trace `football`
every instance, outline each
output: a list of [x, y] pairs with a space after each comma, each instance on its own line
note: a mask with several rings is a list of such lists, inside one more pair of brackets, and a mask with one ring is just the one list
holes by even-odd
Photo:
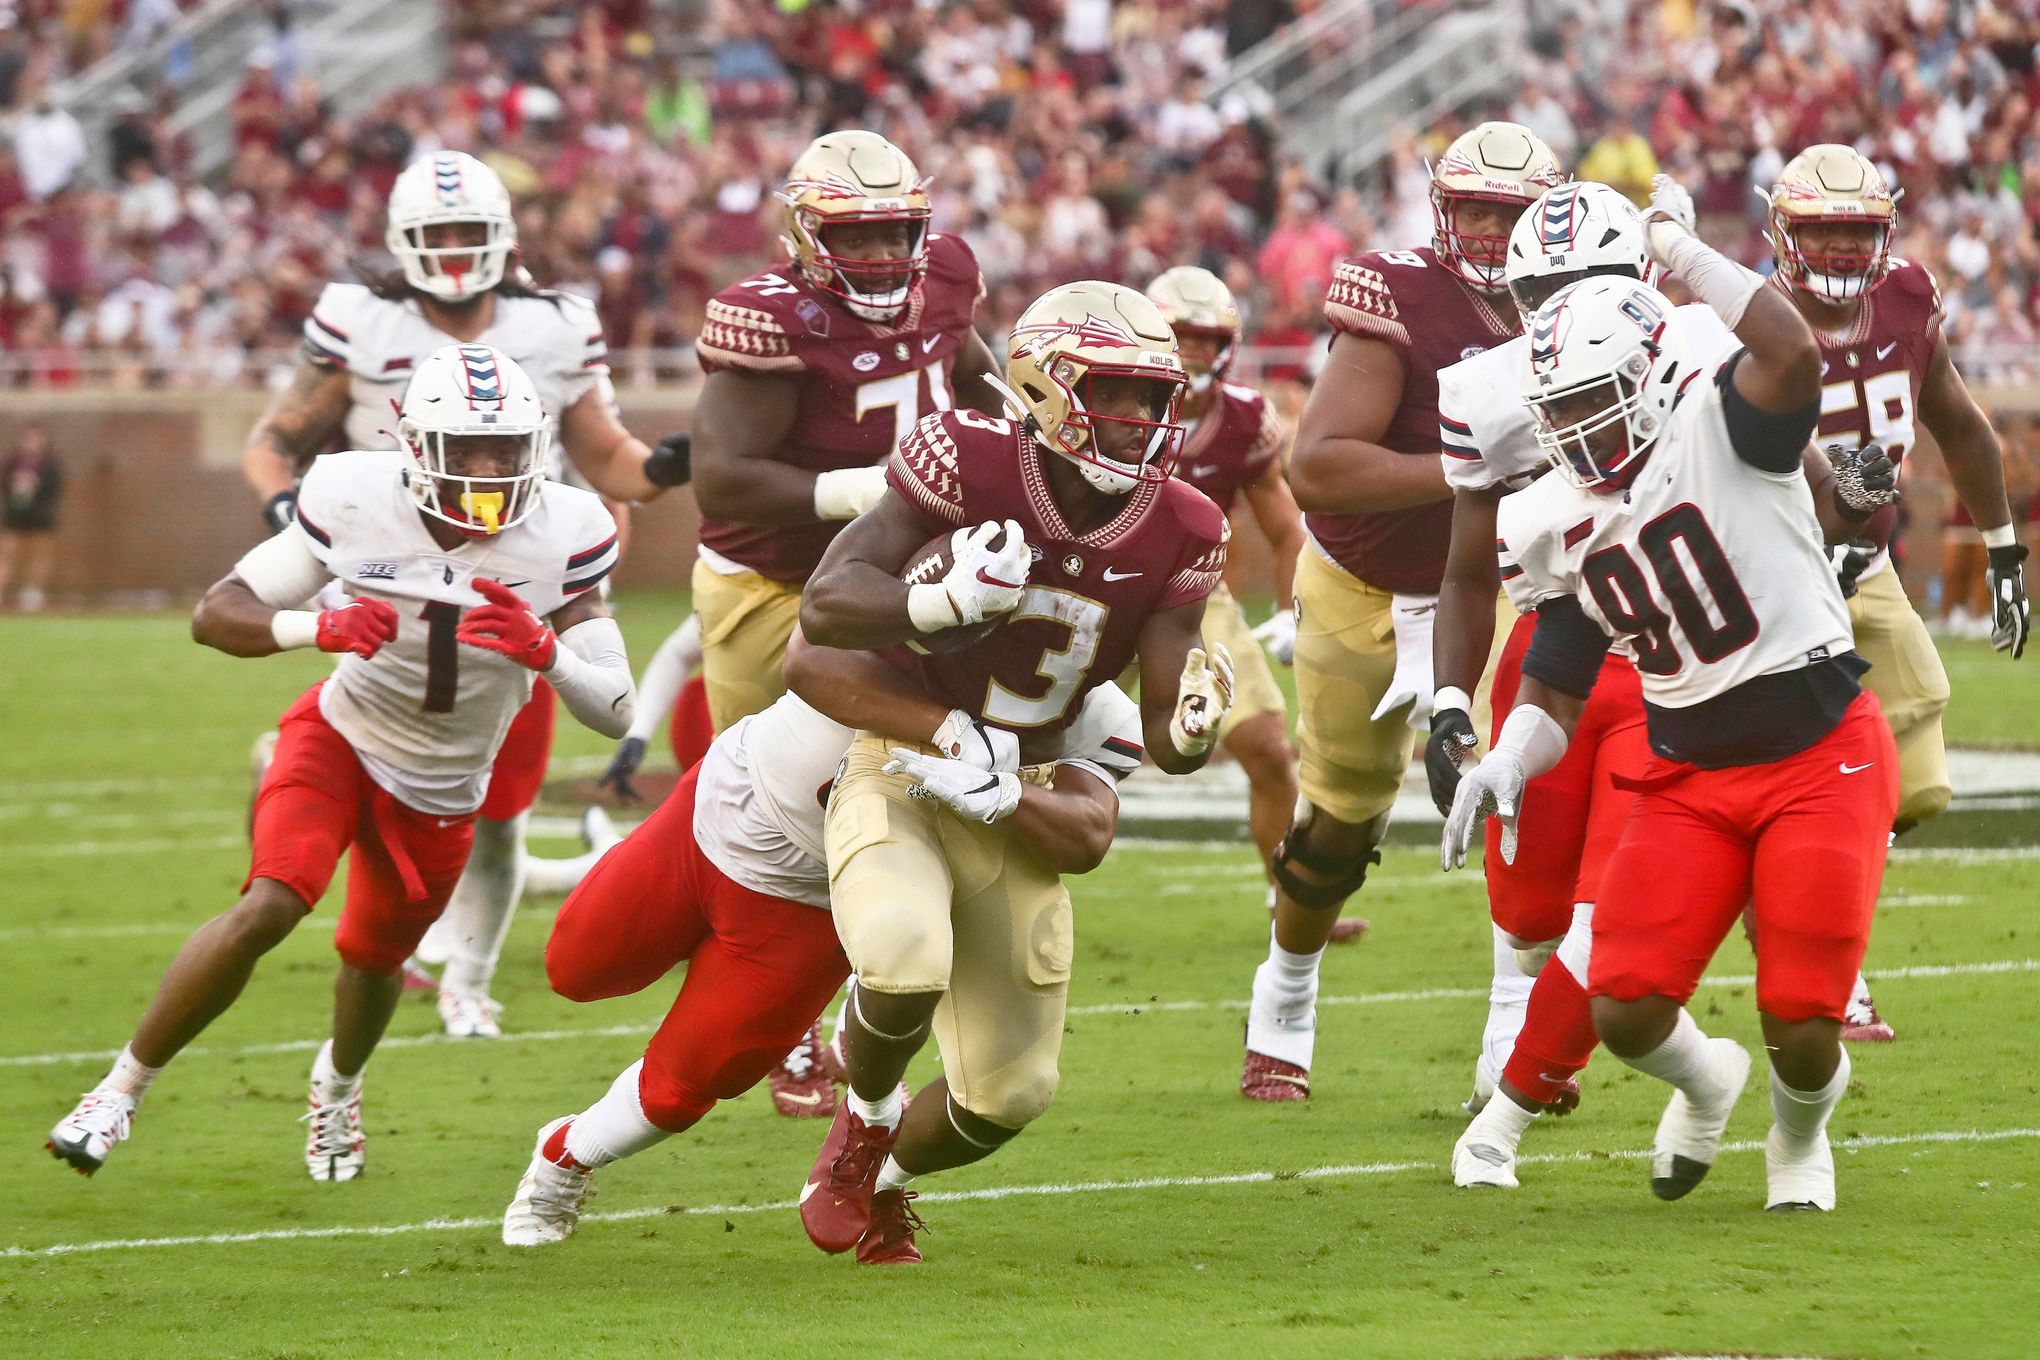
[[[910, 558], [901, 573], [901, 580], [908, 585], [939, 583], [955, 563], [950, 548], [951, 533], [944, 533], [932, 539]], [[996, 618], [973, 625], [962, 625], [908, 641], [907, 647], [922, 655], [938, 655], [960, 651], [983, 639], [998, 627], [1004, 618]]]

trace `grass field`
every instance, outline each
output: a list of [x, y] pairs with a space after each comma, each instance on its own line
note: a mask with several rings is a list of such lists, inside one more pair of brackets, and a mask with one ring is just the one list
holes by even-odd
[[[305, 1070], [325, 1026], [333, 964], [328, 906], [270, 958], [242, 1002], [156, 1085], [130, 1142], [89, 1182], [42, 1153], [46, 1129], [106, 1068], [183, 934], [231, 901], [246, 864], [241, 829], [247, 743], [323, 666], [316, 656], [239, 663], [192, 646], [180, 617], [0, 622], [0, 859], [7, 891], [0, 917], [0, 1355], [303, 1356], [1353, 1355], [1479, 1359], [1666, 1349], [1857, 1357], [2030, 1357], [2040, 1296], [2040, 1081], [2030, 1056], [2040, 1004], [2040, 952], [2031, 921], [2040, 861], [2015, 850], [1917, 853], [1894, 862], [1871, 953], [1879, 999], [1904, 1039], [1856, 1054], [1856, 1080], [1837, 1117], [1842, 1206], [1833, 1216], [1765, 1216], [1758, 1140], [1769, 1119], [1759, 1076], [1729, 1131], [1736, 1143], [1702, 1191], [1674, 1206], [1651, 1198], [1640, 1158], [1661, 1107], [1660, 1089], [1605, 1059], [1588, 1071], [1582, 1112], [1531, 1131], [1521, 1192], [1456, 1192], [1445, 1170], [1484, 1008], [1489, 936], [1477, 879], [1441, 879], [1424, 853], [1395, 851], [1365, 894], [1375, 933], [1327, 961], [1315, 1098], [1305, 1106], [1253, 1107], [1235, 1093], [1244, 994], [1266, 936], [1258, 880], [1243, 846], [1125, 846], [1076, 887], [1080, 946], [1061, 1096], [1038, 1126], [987, 1163], [924, 1182], [924, 1268], [876, 1273], [813, 1252], [790, 1207], [822, 1129], [776, 1118], [758, 1094], [719, 1109], [695, 1131], [601, 1174], [591, 1215], [572, 1242], [532, 1253], [502, 1248], [495, 1229], [540, 1122], [588, 1103], [637, 1052], [671, 990], [585, 1007], [550, 996], [539, 965], [545, 904], [521, 915], [499, 983], [510, 1041], [454, 1047], [435, 1040], [430, 1004], [407, 1000], [368, 1079], [369, 1172], [349, 1186], [314, 1185], [300, 1164]], [[2040, 745], [2001, 660], [1956, 650], [1956, 732]], [[1695, 1003], [1706, 1027], [1759, 1045], [1739, 940]], [[628, 600], [627, 629], [641, 658], [681, 606], [664, 597]], [[597, 756], [603, 743], [562, 725], [565, 756]]]

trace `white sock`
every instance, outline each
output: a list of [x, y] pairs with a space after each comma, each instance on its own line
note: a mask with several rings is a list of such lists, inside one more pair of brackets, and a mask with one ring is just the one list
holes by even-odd
[[1539, 1117], [1540, 1112], [1526, 1109], [1504, 1094], [1497, 1092], [1473, 1119], [1470, 1130], [1478, 1136], [1476, 1141], [1502, 1147], [1513, 1153], [1518, 1145], [1524, 1130]]
[[1872, 1004], [1871, 992], [1866, 979], [1860, 971], [1855, 977], [1848, 1005], [1851, 1010], [1868, 1009]]
[[900, 1088], [896, 1085], [879, 1102], [867, 1101], [853, 1089], [847, 1090], [847, 1099], [850, 1110], [868, 1127], [896, 1128], [902, 1118], [904, 1103], [901, 1096]]
[[645, 1150], [672, 1135], [654, 1124], [645, 1116], [638, 1091], [643, 1064], [641, 1059], [620, 1073], [606, 1094], [588, 1109], [575, 1117], [566, 1130], [565, 1150], [582, 1168], [593, 1169]]
[[1523, 972], [1511, 937], [1496, 925], [1493, 929], [1493, 968], [1490, 991], [1490, 1004], [1482, 1040], [1482, 1061], [1497, 1081], [1507, 1064], [1525, 1020], [1529, 998], [1536, 979]]
[[905, 1188], [916, 1178], [914, 1173], [906, 1172], [892, 1155], [887, 1155], [876, 1181], [876, 1191], [881, 1192]]
[[1315, 1002], [1318, 991], [1318, 971], [1324, 950], [1301, 954], [1285, 950], [1275, 939], [1272, 925], [1269, 956], [1255, 971], [1248, 1025], [1247, 1046], [1254, 1052], [1308, 1069], [1314, 1048]]
[[1623, 1059], [1630, 1067], [1664, 1081], [1692, 1097], [1704, 1099], [1717, 1095], [1722, 1083], [1716, 1071], [1707, 1036], [1699, 1028], [1685, 1009], [1681, 1008], [1671, 1034], [1656, 1048], [1640, 1057]]
[[362, 1073], [348, 1075], [339, 1073], [332, 1060], [332, 1042], [329, 1038], [318, 1050], [312, 1074], [312, 1083], [328, 1103], [340, 1103], [351, 1097], [361, 1087]]
[[1851, 1062], [1847, 1049], [1843, 1046], [1838, 1066], [1829, 1081], [1818, 1091], [1804, 1092], [1785, 1086], [1773, 1066], [1770, 1078], [1771, 1105], [1778, 1130], [1794, 1147], [1803, 1147], [1823, 1133], [1832, 1112], [1847, 1088], [1851, 1073]]
[[474, 843], [469, 860], [445, 911], [454, 935], [441, 986], [450, 990], [487, 992], [522, 888], [525, 831], [529, 818], [528, 811], [505, 821], [475, 820]]
[[101, 1088], [121, 1093], [139, 1103], [163, 1068], [145, 1066], [133, 1056], [131, 1047], [124, 1047], [112, 1068], [100, 1084]]

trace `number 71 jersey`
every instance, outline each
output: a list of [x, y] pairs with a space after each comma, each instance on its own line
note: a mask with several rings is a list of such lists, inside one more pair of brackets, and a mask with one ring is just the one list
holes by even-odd
[[1797, 466], [1788, 474], [1767, 473], [1737, 457], [1724, 422], [1721, 386], [1729, 367], [1706, 365], [1687, 385], [1671, 413], [1668, 427], [1627, 489], [1588, 491], [1554, 473], [1499, 502], [1497, 548], [1504, 585], [1519, 611], [1528, 613], [1545, 600], [1571, 595], [1609, 636], [1630, 642], [1647, 704], [1663, 708], [1689, 708], [1763, 675], [1795, 670], [1851, 649], [1849, 617], [1825, 552], [1809, 485]]

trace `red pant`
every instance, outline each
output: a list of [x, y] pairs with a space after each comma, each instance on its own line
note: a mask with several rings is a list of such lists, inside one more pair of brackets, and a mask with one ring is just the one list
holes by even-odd
[[243, 891], [259, 877], [278, 881], [303, 900], [307, 914], [324, 895], [341, 856], [352, 845], [346, 898], [336, 933], [336, 948], [345, 962], [367, 971], [395, 973], [445, 906], [467, 860], [472, 840], [472, 815], [448, 818], [419, 812], [400, 803], [371, 780], [345, 738], [324, 719], [317, 706], [321, 685], [314, 685], [281, 718], [277, 746], [256, 799], [251, 867]]
[[[1487, 818], [1485, 870], [1492, 920], [1504, 931], [1526, 943], [1557, 939], [1569, 929], [1575, 903], [1595, 901], [1606, 864], [1622, 837], [1636, 795], [1615, 785], [1614, 777], [1639, 775], [1651, 761], [1639, 680], [1631, 662], [1611, 651], [1603, 664], [1581, 720], [1561, 763], [1528, 785], [1520, 812], [1518, 853], [1514, 865], [1505, 864], [1500, 853], [1500, 822]], [[1536, 623], [1534, 615], [1520, 618], [1498, 662], [1492, 696], [1496, 738], [1521, 685], [1521, 665]]]
[[516, 714], [493, 764], [489, 789], [478, 815], [492, 821], [508, 821], [533, 807], [543, 786], [556, 724], [557, 700], [554, 690], [543, 678], [536, 678], [530, 699]]
[[1627, 1001], [1653, 995], [1688, 1001], [1711, 957], [1748, 902], [1754, 912], [1758, 1007], [1765, 1013], [1790, 1023], [1821, 1016], [1841, 1020], [1865, 950], [1898, 794], [1896, 747], [1875, 696], [1865, 691], [1829, 736], [1799, 754], [1768, 764], [1707, 771], [1659, 759], [1645, 778], [1628, 829], [1608, 867], [1594, 920], [1588, 992]]
[[661, 1128], [679, 1132], [700, 1119], [720, 1099], [734, 1098], [753, 1087], [794, 1047], [850, 973], [828, 911], [755, 891], [731, 880], [703, 855], [692, 833], [699, 768], [689, 771], [645, 823], [601, 858], [563, 905], [547, 948], [546, 967], [554, 991], [580, 1002], [639, 992], [688, 960], [680, 992], [646, 1051], [639, 1092], [645, 1115]]
[[668, 726], [669, 740], [678, 770], [684, 773], [702, 759], [714, 738], [714, 733], [703, 679], [698, 674], [688, 680], [677, 698]]

